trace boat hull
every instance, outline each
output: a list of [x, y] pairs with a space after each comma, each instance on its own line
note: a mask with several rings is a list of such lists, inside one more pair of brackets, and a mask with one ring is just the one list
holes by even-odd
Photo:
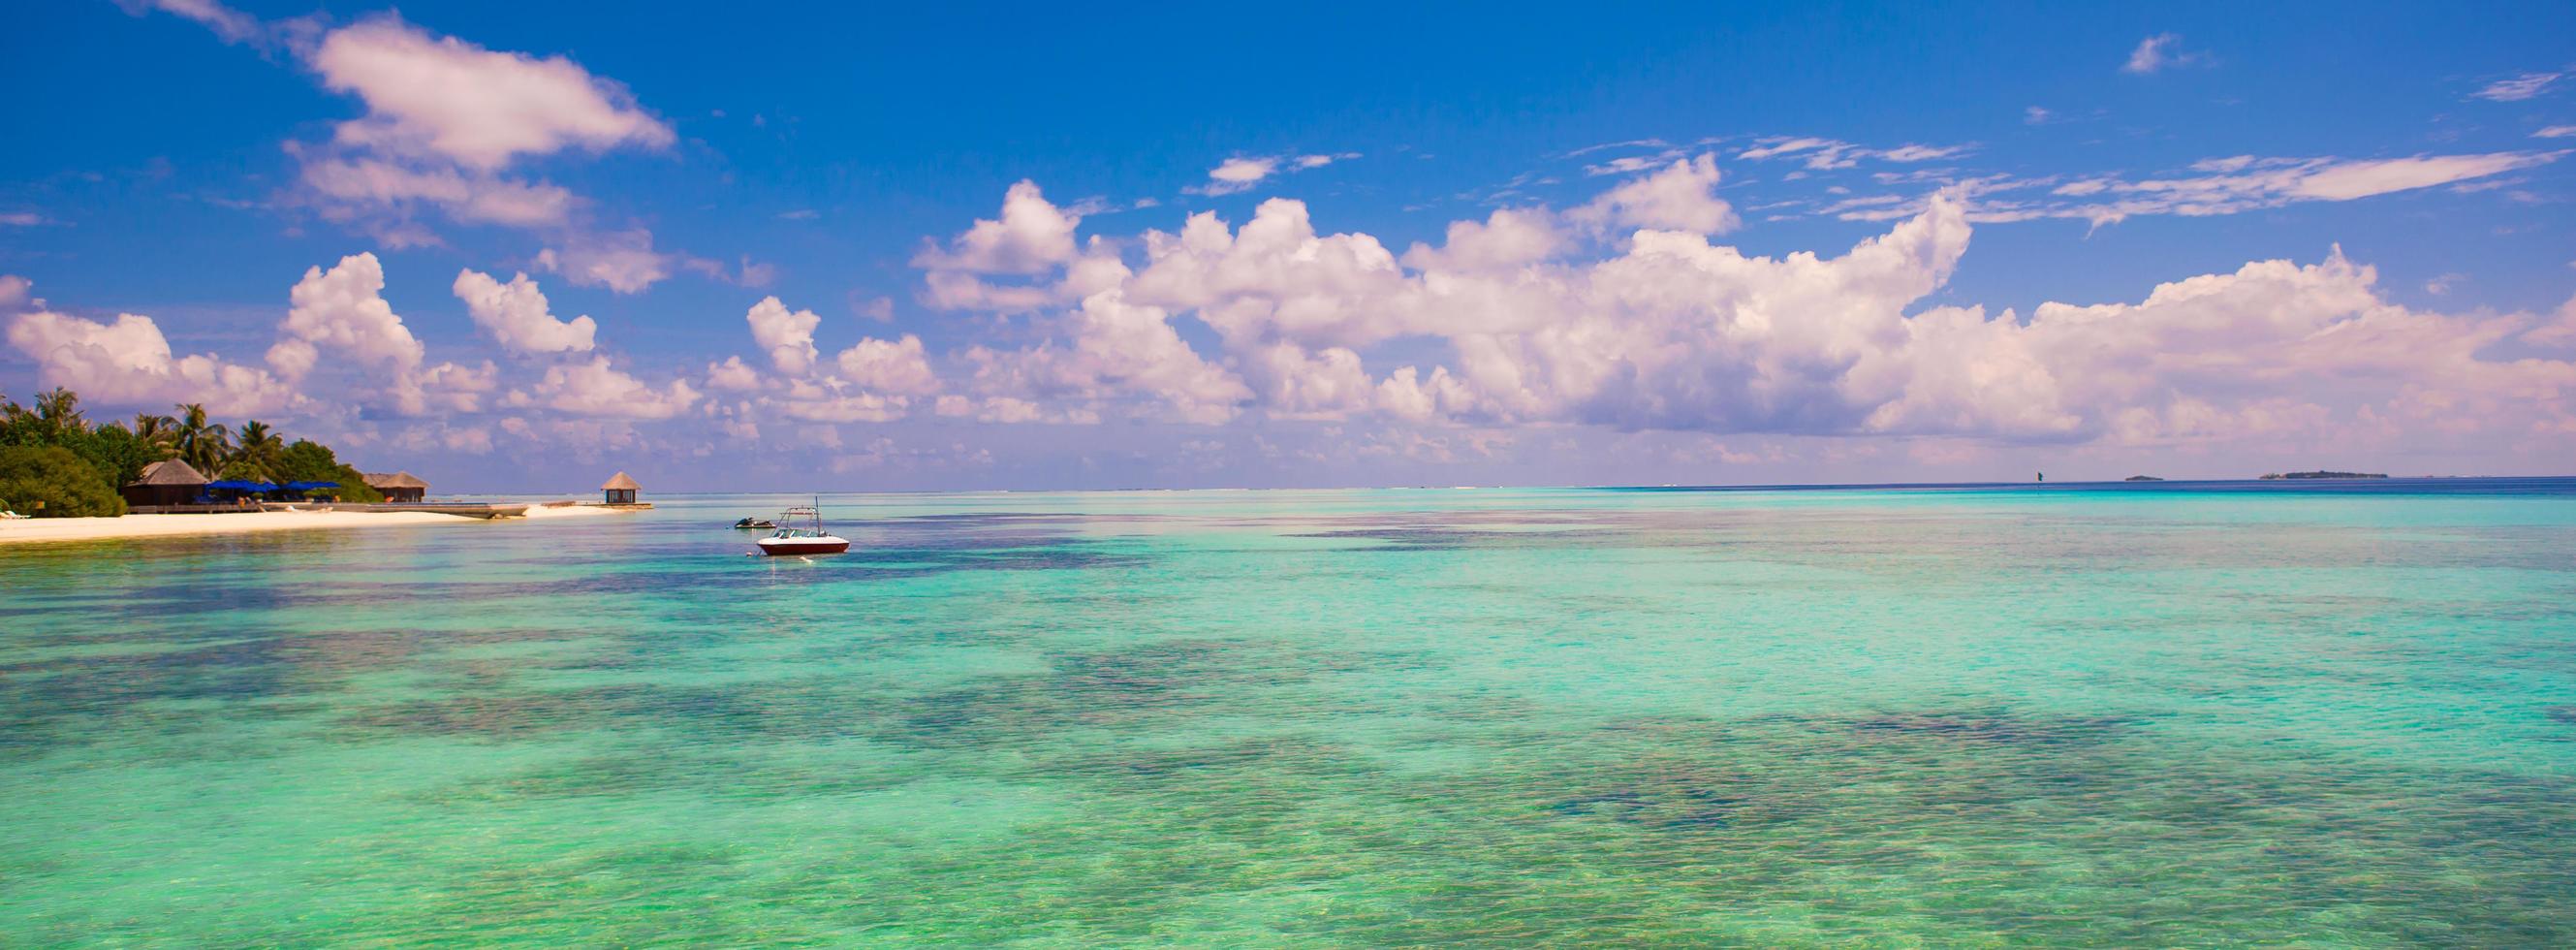
[[796, 539], [762, 539], [756, 543], [763, 554], [774, 556], [828, 554], [845, 553], [851, 543], [847, 540], [834, 538], [800, 538]]

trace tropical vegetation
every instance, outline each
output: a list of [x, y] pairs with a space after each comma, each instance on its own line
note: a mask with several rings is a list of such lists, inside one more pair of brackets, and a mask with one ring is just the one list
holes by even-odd
[[155, 462], [177, 458], [209, 478], [284, 484], [297, 481], [338, 483], [332, 494], [345, 501], [381, 501], [381, 495], [366, 486], [358, 470], [340, 461], [329, 447], [301, 438], [290, 443], [267, 423], [249, 419], [237, 429], [211, 421], [202, 404], [178, 404], [173, 415], [137, 414], [129, 423], [120, 419], [94, 424], [84, 417], [77, 394], [59, 387], [39, 394], [25, 407], [0, 394], [0, 507], [46, 518], [125, 514], [117, 488], [139, 478], [143, 468]]

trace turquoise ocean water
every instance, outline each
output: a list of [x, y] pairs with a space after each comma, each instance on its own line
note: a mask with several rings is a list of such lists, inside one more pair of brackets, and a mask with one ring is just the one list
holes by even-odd
[[1143, 943], [1206, 945], [1721, 943], [1768, 945], [2576, 945], [2576, 481], [2481, 482], [1796, 491], [1449, 490], [825, 496], [823, 506], [858, 553], [808, 561], [755, 559], [726, 523], [797, 499], [664, 496], [655, 512], [612, 518], [0, 549], [0, 945]]

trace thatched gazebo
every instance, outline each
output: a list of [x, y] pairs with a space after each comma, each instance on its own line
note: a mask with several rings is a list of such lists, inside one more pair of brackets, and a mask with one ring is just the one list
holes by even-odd
[[637, 504], [641, 485], [625, 472], [621, 471], [601, 486], [604, 493], [604, 503], [610, 505], [630, 505]]
[[174, 459], [152, 463], [143, 468], [137, 480], [121, 486], [119, 493], [130, 507], [150, 507], [184, 505], [194, 502], [204, 491], [209, 480], [182, 460]]
[[383, 496], [385, 501], [396, 503], [417, 503], [424, 502], [428, 483], [405, 471], [390, 474], [366, 473], [362, 476], [366, 484]]

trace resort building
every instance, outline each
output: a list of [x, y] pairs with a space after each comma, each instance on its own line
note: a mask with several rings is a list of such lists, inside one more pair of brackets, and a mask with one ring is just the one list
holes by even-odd
[[425, 500], [427, 483], [406, 471], [391, 474], [365, 473], [363, 477], [367, 485], [381, 494], [388, 503], [419, 503]]
[[119, 492], [129, 507], [136, 508], [193, 504], [204, 492], [209, 480], [183, 461], [173, 459], [153, 463], [142, 468], [138, 479], [121, 487]]
[[625, 472], [621, 471], [602, 485], [605, 504], [612, 505], [637, 505], [640, 485]]

